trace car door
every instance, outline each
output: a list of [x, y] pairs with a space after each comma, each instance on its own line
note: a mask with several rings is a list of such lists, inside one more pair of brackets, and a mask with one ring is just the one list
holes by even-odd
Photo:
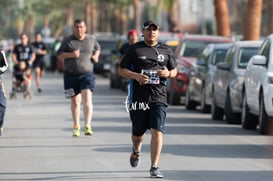
[[201, 55], [198, 59], [196, 63], [196, 70], [195, 75], [194, 88], [193, 92], [194, 100], [200, 102], [201, 93], [203, 85], [204, 80], [208, 71], [208, 63], [210, 55], [213, 49], [212, 47], [208, 46], [203, 52]]
[[224, 62], [221, 62], [216, 65], [217, 68], [216, 71], [214, 79], [215, 97], [217, 105], [223, 108], [224, 108], [225, 102], [226, 93], [227, 87], [230, 81], [230, 73], [232, 66], [236, 50], [236, 46], [234, 45], [230, 47], [225, 57], [225, 58]]
[[[248, 81], [247, 86], [248, 84], [247, 91], [247, 95], [248, 103], [250, 110], [255, 110], [253, 111], [258, 112], [259, 110], [259, 93], [262, 81], [266, 75], [265, 75], [267, 72], [267, 68], [268, 62], [266, 66], [264, 66], [251, 64], [248, 70], [248, 77], [249, 77], [247, 81]], [[261, 47], [258, 54], [263, 55], [266, 57], [267, 57], [267, 62], [269, 59], [270, 41], [266, 40], [265, 41]]]

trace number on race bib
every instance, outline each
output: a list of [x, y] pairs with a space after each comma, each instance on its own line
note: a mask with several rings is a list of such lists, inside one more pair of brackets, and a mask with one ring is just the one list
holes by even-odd
[[150, 77], [149, 78], [148, 84], [159, 84], [160, 80], [160, 79], [157, 73], [157, 70], [150, 70], [142, 69], [141, 73], [146, 75]]

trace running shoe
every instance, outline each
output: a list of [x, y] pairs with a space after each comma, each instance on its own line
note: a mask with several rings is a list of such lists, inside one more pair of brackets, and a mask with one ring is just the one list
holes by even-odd
[[73, 131], [73, 135], [71, 136], [76, 137], [80, 136], [80, 128], [74, 128]]
[[3, 129], [1, 126], [0, 131], [0, 137], [2, 135]]
[[137, 150], [136, 152], [133, 148], [133, 150], [130, 157], [130, 163], [132, 167], [138, 167], [140, 163], [140, 154]]
[[84, 128], [84, 134], [87, 135], [92, 135], [93, 133], [91, 127], [87, 126]]
[[152, 178], [163, 178], [163, 174], [161, 173], [158, 167], [151, 167], [150, 172], [151, 179]]

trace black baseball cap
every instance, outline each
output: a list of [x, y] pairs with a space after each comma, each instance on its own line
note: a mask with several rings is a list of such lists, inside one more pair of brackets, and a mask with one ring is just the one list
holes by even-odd
[[159, 29], [159, 25], [156, 23], [150, 20], [146, 21], [143, 25], [142, 28], [145, 29], [150, 28], [148, 27], [153, 26], [157, 29]]

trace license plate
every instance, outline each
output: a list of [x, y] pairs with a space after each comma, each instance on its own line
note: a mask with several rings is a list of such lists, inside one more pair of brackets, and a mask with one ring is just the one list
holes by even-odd
[[103, 67], [104, 70], [110, 70], [111, 66], [110, 64], [104, 64]]

